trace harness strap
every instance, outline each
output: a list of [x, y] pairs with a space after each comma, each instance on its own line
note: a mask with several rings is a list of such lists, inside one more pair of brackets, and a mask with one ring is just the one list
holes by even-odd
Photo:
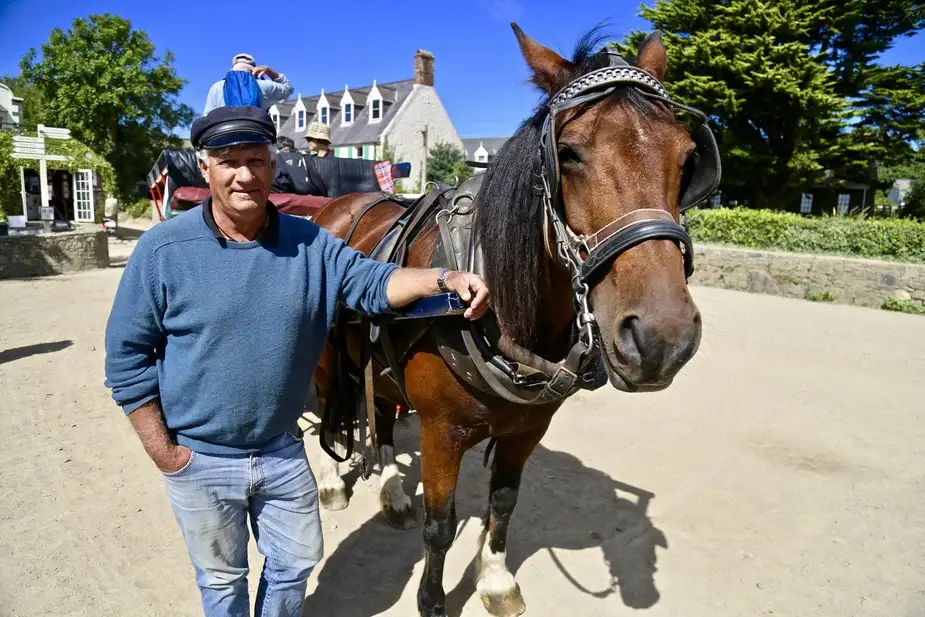
[[610, 238], [621, 232], [633, 224], [656, 218], [662, 218], [675, 222], [670, 213], [664, 210], [652, 208], [643, 208], [631, 211], [606, 225], [593, 234], [583, 240], [584, 247], [589, 253]]
[[619, 232], [614, 233], [601, 244], [597, 250], [591, 252], [587, 259], [580, 267], [580, 275], [582, 280], [587, 280], [592, 277], [595, 271], [603, 265], [630, 248], [648, 240], [659, 239], [668, 239], [677, 241], [682, 248], [684, 263], [685, 275], [689, 278], [693, 272], [693, 260], [694, 252], [691, 239], [681, 226], [672, 220], [656, 220], [650, 219], [636, 222], [629, 225]]
[[[345, 462], [352, 457], [354, 447], [353, 430], [353, 421], [349, 422], [344, 432], [346, 453], [343, 457], [336, 453], [334, 447], [344, 422], [344, 401], [336, 401], [341, 404], [335, 405], [335, 398], [334, 392], [345, 392], [344, 384], [353, 378], [349, 373], [347, 365], [350, 360], [345, 353], [336, 352], [333, 373], [329, 381], [328, 394], [322, 414], [321, 428], [319, 432], [319, 440], [322, 450], [337, 462]], [[339, 310], [334, 321], [332, 336], [332, 346], [335, 350], [344, 349], [346, 344], [345, 332], [346, 326], [346, 316]], [[330, 445], [327, 440], [328, 435], [334, 436]]]
[[[460, 335], [472, 362], [483, 378], [498, 396], [510, 402], [525, 405], [538, 405], [562, 400], [576, 391], [584, 361], [590, 350], [580, 339], [571, 349], [564, 363], [557, 365], [555, 373], [550, 375], [534, 367], [534, 369], [546, 375], [548, 379], [541, 390], [534, 397], [525, 397], [515, 392], [499, 379], [490, 365], [485, 361], [482, 347], [488, 347], [481, 338], [481, 329], [476, 323], [468, 322], [468, 327], [461, 329]], [[438, 225], [448, 266], [455, 271], [458, 267], [452, 245], [452, 240], [447, 217], [438, 217]]]
[[[404, 371], [397, 355], [391, 335], [388, 328], [379, 328], [375, 326], [376, 330], [375, 335], [381, 344], [384, 353], [389, 366], [389, 375], [409, 409], [413, 407], [407, 394], [406, 389]], [[373, 341], [372, 331], [371, 336], [366, 339]]]
[[443, 196], [443, 192], [434, 189], [418, 202], [410, 207], [411, 217], [407, 222], [395, 243], [393, 250], [388, 256], [387, 261], [402, 266], [406, 259], [408, 240], [415, 235], [433, 212], [435, 206]]
[[383, 195], [365, 206], [363, 210], [355, 218], [344, 239], [344, 243], [349, 243], [361, 219], [375, 207], [382, 203], [393, 201], [393, 198], [389, 196]]
[[[373, 466], [378, 457], [378, 447], [376, 429], [375, 404], [371, 343], [368, 337], [363, 337], [361, 356], [361, 363], [363, 374], [361, 379], [362, 395], [358, 397], [358, 404], [366, 409], [359, 409], [357, 415], [361, 428], [360, 441], [366, 449], [363, 463], [362, 475], [364, 479], [368, 479], [372, 472]], [[369, 445], [364, 432], [368, 425], [369, 432]], [[366, 332], [368, 323], [364, 323], [362, 329]]]

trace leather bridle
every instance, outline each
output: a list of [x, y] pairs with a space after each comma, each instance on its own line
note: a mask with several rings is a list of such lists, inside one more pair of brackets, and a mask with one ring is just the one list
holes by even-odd
[[[630, 65], [613, 52], [605, 51], [610, 65], [588, 73], [572, 81], [550, 99], [533, 165], [533, 189], [538, 207], [543, 209], [545, 239], [550, 257], [570, 274], [576, 318], [571, 348], [562, 362], [554, 363], [539, 357], [503, 335], [497, 345], [503, 356], [491, 351], [479, 323], [471, 323], [460, 332], [465, 348], [481, 376], [498, 396], [517, 404], [536, 405], [562, 400], [582, 388], [593, 389], [601, 385], [603, 355], [599, 348], [600, 333], [589, 303], [590, 291], [608, 265], [628, 250], [648, 240], [668, 240], [676, 242], [682, 251], [686, 279], [693, 273], [693, 245], [683, 223], [683, 212], [709, 197], [720, 181], [720, 164], [715, 141], [701, 112], [671, 100], [664, 86], [647, 72]], [[682, 220], [679, 224], [668, 211], [652, 208], [635, 209], [587, 236], [576, 233], [566, 222], [561, 190], [561, 175], [556, 144], [556, 118], [565, 111], [596, 102], [625, 87], [632, 87], [647, 98], [688, 112], [699, 121], [691, 133], [697, 147], [689, 160], [690, 181], [682, 184], [680, 207]], [[455, 264], [448, 220], [457, 213], [456, 199], [473, 199], [472, 194], [456, 195], [453, 208], [445, 211], [446, 217], [436, 216], [449, 265]], [[517, 366], [529, 368], [534, 376], [522, 378]]]
[[[705, 118], [701, 112], [672, 101], [665, 87], [647, 72], [628, 64], [615, 53], [607, 51], [610, 61], [609, 66], [590, 72], [571, 82], [549, 99], [549, 111], [542, 127], [540, 145], [534, 160], [534, 191], [542, 203], [545, 229], [552, 231], [555, 250], [546, 243], [552, 258], [571, 273], [580, 339], [575, 344], [587, 347], [586, 354], [590, 355], [594, 348], [596, 321], [588, 303], [590, 289], [602, 270], [629, 249], [649, 240], [671, 240], [678, 243], [683, 255], [685, 277], [689, 278], [693, 272], [693, 243], [683, 224], [676, 221], [670, 213], [662, 209], [644, 208], [631, 211], [587, 236], [576, 233], [565, 221], [561, 187], [561, 173], [556, 142], [556, 119], [565, 111], [596, 102], [609, 96], [622, 87], [633, 87], [646, 97], [689, 112], [701, 120], [701, 126], [705, 127]], [[697, 204], [686, 202], [684, 210]]]

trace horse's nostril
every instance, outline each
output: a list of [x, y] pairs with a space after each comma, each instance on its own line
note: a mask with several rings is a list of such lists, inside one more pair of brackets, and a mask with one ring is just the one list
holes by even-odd
[[643, 335], [640, 321], [636, 315], [631, 315], [624, 318], [621, 322], [618, 331], [617, 351], [624, 361], [631, 361], [638, 360], [643, 346]]

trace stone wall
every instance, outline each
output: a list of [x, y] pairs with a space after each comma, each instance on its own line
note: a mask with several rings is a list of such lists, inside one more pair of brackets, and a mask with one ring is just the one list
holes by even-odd
[[773, 252], [702, 245], [695, 245], [695, 272], [690, 283], [736, 290], [798, 298], [820, 297], [828, 294], [834, 302], [879, 308], [886, 297], [914, 300], [925, 306], [925, 265], [803, 254]]
[[0, 237], [0, 279], [45, 276], [98, 268], [105, 268], [109, 266], [108, 242], [106, 232], [94, 230], [55, 233], [30, 236], [18, 236]]

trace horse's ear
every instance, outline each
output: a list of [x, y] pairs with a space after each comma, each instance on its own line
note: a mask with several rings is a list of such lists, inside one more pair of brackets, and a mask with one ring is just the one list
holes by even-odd
[[552, 94], [568, 81], [573, 65], [553, 51], [540, 44], [526, 35], [516, 23], [510, 22], [516, 36], [524, 58], [534, 74], [532, 81], [546, 93]]
[[639, 68], [649, 73], [661, 82], [663, 82], [667, 69], [667, 53], [661, 38], [661, 32], [656, 30], [647, 36], [641, 44], [636, 58], [635, 65]]

